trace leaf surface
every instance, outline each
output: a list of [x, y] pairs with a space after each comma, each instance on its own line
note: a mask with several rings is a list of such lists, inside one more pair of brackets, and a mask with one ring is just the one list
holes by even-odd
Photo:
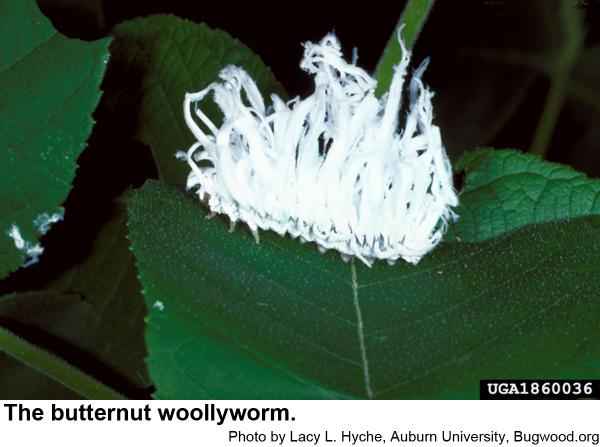
[[[25, 359], [31, 356], [45, 365], [44, 358], [47, 354], [37, 355], [38, 347], [54, 354], [57, 358], [76, 357], [80, 360], [86, 356], [85, 351], [93, 342], [94, 338], [87, 329], [95, 319], [93, 308], [79, 295], [71, 293], [60, 293], [49, 291], [28, 292], [8, 294], [0, 297], [0, 329], [15, 333], [35, 346], [25, 352]], [[81, 398], [81, 396], [30, 365], [23, 364], [23, 359], [18, 360], [0, 350], [0, 398], [5, 399], [32, 399], [41, 398], [66, 399]], [[72, 368], [61, 362], [56, 363], [64, 365], [67, 372]], [[19, 348], [16, 354], [21, 354]]]
[[219, 217], [209, 220], [197, 201], [174, 187], [152, 180], [135, 194], [130, 204], [130, 235], [149, 312], [146, 331], [149, 372], [157, 388], [156, 398], [426, 398], [477, 397], [479, 378], [575, 378], [596, 376], [600, 370], [598, 281], [597, 266], [600, 262], [600, 218], [592, 217], [529, 226], [482, 243], [444, 243], [415, 266], [400, 262], [392, 267], [379, 261], [373, 268], [342, 262], [336, 253], [319, 254], [315, 246], [263, 231], [258, 245], [243, 227], [228, 233], [228, 222]]
[[126, 213], [124, 205], [117, 199], [113, 212], [97, 233], [87, 256], [46, 285], [46, 289], [59, 292], [66, 291], [77, 293], [84, 297], [89, 308], [86, 326], [86, 338], [85, 351], [137, 389], [143, 389], [150, 386], [143, 360], [146, 354], [145, 344], [143, 338], [145, 307], [141, 294], [141, 288], [127, 238]]
[[481, 149], [464, 155], [455, 166], [455, 170], [466, 172], [465, 184], [460, 195], [460, 205], [456, 211], [460, 218], [459, 222], [452, 228], [451, 235], [464, 241], [475, 242], [490, 239], [525, 225], [600, 214], [600, 180], [590, 179], [585, 175], [567, 166], [543, 161], [539, 157], [514, 150], [497, 151], [490, 149]]
[[[0, 278], [22, 264], [35, 261], [36, 257], [25, 251], [36, 246], [38, 238], [49, 228], [43, 224], [45, 218], [62, 213], [60, 206], [67, 196], [77, 167], [76, 159], [84, 148], [94, 122], [91, 116], [101, 95], [99, 87], [108, 57], [108, 39], [86, 42], [68, 38], [58, 33], [41, 13], [33, 0], [0, 0], [0, 39], [3, 43], [0, 49], [0, 84], [2, 91], [0, 102], [0, 188], [2, 195], [0, 202]], [[16, 228], [23, 243], [8, 235]]]
[[[229, 64], [237, 65], [249, 72], [263, 94], [277, 93], [281, 95], [283, 91], [270, 70], [249, 48], [223, 31], [212, 29], [204, 24], [198, 24], [175, 16], [159, 15], [124, 22], [115, 27], [112, 33], [116, 40], [112, 48], [114, 55], [130, 78], [136, 78], [130, 90], [139, 89], [139, 114], [137, 138], [151, 148], [161, 179], [184, 184], [188, 171], [187, 164], [175, 158], [176, 151], [186, 151], [195, 140], [185, 124], [183, 117], [183, 104], [185, 93], [199, 91], [218, 80], [218, 72]], [[215, 123], [221, 123], [221, 114], [212, 103], [212, 99], [207, 99], [205, 113]]]

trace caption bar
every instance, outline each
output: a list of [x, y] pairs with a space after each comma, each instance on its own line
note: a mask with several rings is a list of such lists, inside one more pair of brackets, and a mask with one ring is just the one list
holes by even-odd
[[600, 427], [597, 422], [598, 400], [566, 401], [494, 401], [252, 401], [201, 402], [197, 401], [137, 402], [97, 401], [93, 402], [61, 401], [0, 402], [0, 430], [5, 443], [13, 440], [20, 445], [45, 445], [48, 439], [60, 439], [63, 446], [103, 446], [113, 441], [117, 446], [130, 441], [150, 446], [179, 445], [241, 446], [246, 445], [279, 446], [311, 446], [406, 445], [445, 446], [515, 445], [520, 447], [575, 444], [579, 447], [596, 446], [600, 443]]

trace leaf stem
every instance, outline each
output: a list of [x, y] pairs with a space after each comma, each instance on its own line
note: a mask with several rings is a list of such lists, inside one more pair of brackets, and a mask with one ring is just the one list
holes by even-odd
[[531, 143], [530, 151], [544, 158], [547, 153], [553, 133], [565, 100], [568, 90], [571, 71], [584, 47], [584, 39], [581, 14], [568, 2], [562, 2], [562, 15], [564, 19], [564, 32], [565, 39], [550, 76], [551, 86], [547, 96], [544, 108]]
[[22, 362], [37, 371], [49, 377], [82, 396], [89, 399], [106, 399], [117, 400], [124, 399], [124, 396], [94, 379], [77, 368], [67, 363], [63, 360], [49, 353], [18, 336], [5, 328], [0, 327], [0, 352], [4, 352], [14, 358]]
[[401, 60], [401, 48], [398, 41], [397, 32], [403, 24], [404, 26], [402, 34], [407, 50], [411, 50], [416, 42], [421, 30], [425, 23], [434, 4], [435, 0], [408, 0], [404, 10], [380, 58], [376, 68], [374, 76], [378, 83], [376, 91], [377, 96], [380, 96], [387, 91], [391, 83], [395, 65]]

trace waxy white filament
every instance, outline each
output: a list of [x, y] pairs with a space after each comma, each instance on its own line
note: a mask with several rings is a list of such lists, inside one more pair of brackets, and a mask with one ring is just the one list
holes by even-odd
[[[453, 188], [451, 167], [442, 144], [439, 128], [432, 124], [432, 92], [425, 87], [420, 78], [427, 64], [423, 64], [413, 74], [408, 91], [409, 102], [404, 121], [399, 123], [404, 80], [411, 56], [401, 41], [403, 56], [395, 71], [389, 92], [379, 100], [374, 94], [376, 81], [362, 69], [344, 60], [336, 36], [328, 35], [318, 44], [307, 43], [300, 67], [315, 77], [315, 91], [311, 96], [286, 102], [272, 94], [272, 107], [266, 108], [258, 88], [245, 70], [234, 66], [225, 67], [220, 73], [221, 83], [214, 83], [198, 93], [186, 94], [184, 104], [185, 122], [198, 141], [185, 153], [179, 153], [191, 166], [187, 187], [196, 189], [201, 200], [206, 201], [212, 212], [227, 214], [233, 223], [242, 220], [256, 236], [258, 228], [316, 243], [321, 251], [335, 248], [345, 260], [355, 256], [370, 266], [377, 258], [393, 263], [399, 258], [415, 263], [439, 243], [458, 200]], [[223, 124], [218, 128], [200, 109], [200, 103], [210, 91], [224, 115]]]

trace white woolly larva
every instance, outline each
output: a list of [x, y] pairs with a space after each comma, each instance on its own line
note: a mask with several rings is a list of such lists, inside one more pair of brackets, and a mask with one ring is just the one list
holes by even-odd
[[[362, 69], [343, 59], [337, 38], [330, 33], [318, 44], [306, 43], [301, 68], [314, 76], [315, 92], [303, 100], [297, 98], [287, 103], [272, 94], [272, 106], [267, 109], [256, 85], [246, 71], [234, 66], [225, 67], [220, 74], [222, 81], [213, 83], [199, 92], [186, 94], [184, 102], [185, 122], [197, 140], [186, 153], [178, 153], [191, 167], [186, 187], [196, 189], [201, 200], [206, 201], [212, 213], [227, 214], [233, 223], [243, 220], [256, 236], [258, 228], [316, 243], [321, 251], [335, 248], [346, 260], [354, 255], [368, 265], [378, 258], [393, 263], [400, 258], [415, 263], [438, 244], [458, 202], [452, 183], [451, 167], [443, 146], [439, 128], [432, 124], [432, 93], [420, 80], [426, 64], [416, 70], [410, 82], [406, 118], [400, 127], [399, 121], [405, 76], [411, 57], [401, 39], [402, 58], [395, 71], [389, 91], [381, 100], [374, 95], [376, 81]], [[211, 92], [224, 117], [219, 128], [201, 111], [199, 104]]]

